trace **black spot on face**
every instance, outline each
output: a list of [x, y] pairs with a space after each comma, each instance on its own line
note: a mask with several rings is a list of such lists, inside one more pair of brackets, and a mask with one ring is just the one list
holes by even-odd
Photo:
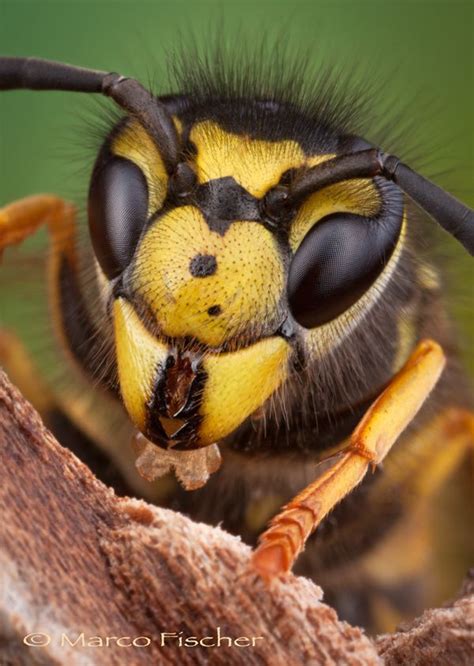
[[193, 277], [205, 277], [213, 275], [217, 269], [217, 261], [214, 255], [208, 255], [198, 254], [192, 258], [190, 262], [189, 269], [190, 272]]
[[214, 305], [210, 307], [209, 307], [207, 311], [208, 315], [212, 316], [216, 316], [220, 314], [222, 310], [220, 305]]

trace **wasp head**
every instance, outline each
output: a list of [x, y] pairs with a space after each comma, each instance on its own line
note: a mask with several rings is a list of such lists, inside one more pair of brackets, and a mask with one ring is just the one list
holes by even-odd
[[185, 449], [203, 447], [227, 437], [251, 415], [262, 407], [285, 383], [307, 337], [307, 329], [293, 316], [288, 285], [308, 276], [307, 258], [292, 277], [293, 259], [309, 232], [319, 220], [336, 213], [373, 214], [380, 206], [380, 194], [371, 180], [361, 180], [349, 187], [336, 184], [293, 207], [285, 205], [286, 185], [296, 173], [334, 158], [335, 150], [310, 150], [294, 138], [271, 139], [232, 128], [233, 123], [192, 117], [188, 114], [172, 116], [183, 147], [179, 165], [171, 173], [150, 134], [135, 118], [122, 121], [106, 142], [97, 161], [90, 188], [89, 223], [101, 281], [108, 285], [108, 313], [112, 320], [121, 397], [132, 420], [147, 438], [165, 448]]

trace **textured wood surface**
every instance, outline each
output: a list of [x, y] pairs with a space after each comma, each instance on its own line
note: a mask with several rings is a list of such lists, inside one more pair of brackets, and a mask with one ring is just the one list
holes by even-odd
[[429, 609], [418, 618], [395, 633], [381, 636], [375, 641], [386, 666], [408, 665], [413, 666], [472, 666], [474, 662], [474, 569], [469, 572], [460, 591], [458, 599], [439, 609]]
[[[45, 429], [39, 417], [0, 370], [0, 665], [19, 666], [34, 664], [80, 666], [188, 664], [303, 665], [438, 664], [473, 664], [473, 590], [466, 588], [463, 598], [451, 607], [428, 612], [407, 630], [371, 641], [358, 629], [338, 621], [335, 612], [321, 602], [322, 591], [308, 580], [292, 576], [268, 588], [248, 570], [249, 548], [220, 529], [194, 523], [182, 515], [131, 499], [117, 497]], [[180, 647], [177, 639], [194, 636], [208, 644], [215, 642], [219, 626], [221, 646]], [[164, 633], [177, 633], [178, 638], [166, 637]], [[138, 639], [138, 646], [129, 645], [132, 639]]]
[[[0, 528], [0, 663], [89, 665], [128, 664], [323, 664], [378, 664], [375, 648], [360, 630], [338, 621], [333, 610], [321, 603], [321, 590], [308, 580], [291, 576], [288, 581], [275, 584], [270, 590], [247, 569], [249, 548], [222, 530], [191, 522], [182, 515], [118, 496], [98, 481], [82, 463], [53, 439], [36, 413], [2, 374], [0, 380], [1, 523]], [[228, 645], [226, 640], [218, 647], [181, 647], [171, 638], [162, 646], [161, 634], [166, 632], [201, 638], [216, 636], [217, 628], [227, 637], [260, 637], [253, 646]], [[149, 637], [151, 643], [142, 647], [120, 647], [112, 640], [110, 646], [88, 646], [91, 637]], [[50, 641], [48, 645], [35, 647], [23, 644], [24, 637], [35, 633], [44, 634], [28, 641]], [[77, 645], [69, 645], [83, 634]]]

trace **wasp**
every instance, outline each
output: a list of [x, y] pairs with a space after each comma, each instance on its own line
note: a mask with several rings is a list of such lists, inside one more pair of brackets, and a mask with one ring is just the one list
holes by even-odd
[[[76, 207], [53, 195], [36, 195], [4, 206], [0, 212], [0, 249], [19, 243], [45, 224], [52, 240], [49, 261], [50, 302], [56, 329], [68, 357], [90, 394], [105, 402], [121, 424], [94, 430], [84, 412], [36, 387], [37, 402], [47, 423], [60, 435], [65, 422], [72, 424], [87, 458], [92, 450], [115, 464], [134, 491], [207, 522], [219, 524], [256, 545], [249, 567], [269, 582], [294, 568], [322, 583], [329, 600], [350, 620], [375, 627], [382, 608], [403, 614], [419, 605], [427, 551], [425, 527], [435, 494], [461, 462], [473, 442], [474, 424], [466, 381], [457, 358], [452, 327], [444, 307], [440, 269], [430, 255], [423, 218], [431, 218], [474, 254], [474, 212], [447, 192], [351, 129], [351, 112], [333, 108], [325, 95], [286, 95], [222, 74], [216, 84], [211, 71], [186, 75], [180, 92], [156, 97], [135, 79], [35, 58], [0, 58], [0, 89], [60, 90], [105, 95], [123, 112], [104, 139], [92, 170], [87, 202], [88, 242], [79, 252]], [[32, 393], [32, 373], [20, 371], [24, 358], [10, 339], [10, 371]], [[84, 281], [83, 264], [90, 266], [92, 278]]]

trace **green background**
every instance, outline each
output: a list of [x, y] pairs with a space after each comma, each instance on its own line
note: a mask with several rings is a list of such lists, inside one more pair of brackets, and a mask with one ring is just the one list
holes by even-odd
[[[0, 49], [4, 54], [38, 56], [137, 76], [148, 82], [150, 77], [167, 87], [165, 73], [166, 52], [188, 42], [190, 32], [202, 44], [223, 30], [230, 41], [246, 34], [256, 43], [262, 35], [287, 45], [290, 52], [299, 46], [310, 50], [316, 67], [321, 61], [351, 70], [355, 65], [362, 88], [375, 80], [377, 92], [373, 101], [375, 114], [390, 121], [390, 135], [400, 133], [394, 147], [407, 159], [470, 204], [474, 205], [474, 2], [396, 2], [390, 1], [272, 2], [205, 2], [201, 1], [99, 2], [7, 2], [0, 3]], [[0, 204], [34, 193], [55, 192], [84, 206], [86, 187], [97, 143], [97, 117], [103, 117], [103, 104], [84, 95], [58, 93], [8, 92], [0, 97]], [[31, 251], [44, 241], [42, 234], [23, 249], [8, 251], [1, 284], [0, 313], [3, 321], [20, 328], [34, 347], [38, 348], [38, 331], [42, 331], [44, 315], [40, 277], [29, 283], [35, 261]], [[450, 266], [454, 277], [450, 301], [461, 324], [461, 335], [468, 363], [474, 371], [474, 355], [470, 353], [470, 343], [474, 338], [474, 325], [470, 310], [472, 303], [472, 270], [467, 256], [443, 234], [443, 252], [453, 256]]]

